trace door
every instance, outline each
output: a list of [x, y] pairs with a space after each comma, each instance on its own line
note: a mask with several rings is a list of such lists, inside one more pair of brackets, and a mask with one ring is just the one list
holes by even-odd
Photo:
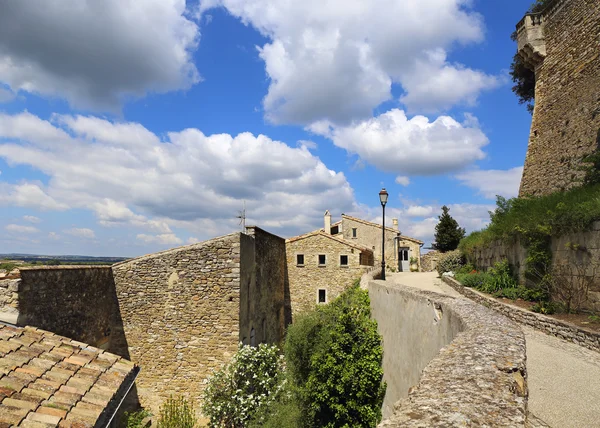
[[409, 248], [407, 247], [399, 247], [398, 261], [399, 264], [398, 269], [401, 272], [409, 272], [410, 270], [409, 255]]

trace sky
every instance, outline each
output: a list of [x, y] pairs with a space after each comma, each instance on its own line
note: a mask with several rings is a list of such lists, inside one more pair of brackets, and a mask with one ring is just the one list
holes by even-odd
[[526, 152], [531, 116], [512, 93], [508, 70], [517, 46], [509, 37], [530, 3], [526, 0], [199, 0], [106, 0], [98, 3], [75, 0], [35, 0], [36, 8], [29, 2], [3, 2], [0, 6], [0, 253], [67, 254], [132, 257], [241, 230], [238, 215], [245, 205], [247, 222], [286, 238], [322, 227], [324, 211], [331, 211], [334, 222], [343, 213], [379, 222], [382, 217], [378, 194], [382, 187], [387, 188], [386, 224], [398, 217], [401, 233], [424, 241], [429, 248], [443, 204], [467, 232], [485, 227], [497, 196], [516, 197]]

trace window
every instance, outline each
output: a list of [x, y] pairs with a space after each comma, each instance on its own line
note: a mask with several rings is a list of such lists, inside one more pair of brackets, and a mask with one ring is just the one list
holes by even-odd
[[337, 235], [339, 232], [339, 226], [334, 226], [332, 227], [331, 228], [331, 234], [333, 235]]
[[304, 255], [302, 254], [297, 254], [297, 265], [299, 266], [303, 266], [304, 264]]
[[322, 266], [326, 264], [326, 255], [319, 255], [318, 258], [318, 262], [320, 266]]
[[340, 266], [348, 266], [348, 256], [346, 255], [340, 255]]
[[326, 290], [324, 289], [319, 289], [318, 292], [318, 303], [326, 303]]
[[357, 228], [352, 228], [352, 238], [356, 238], [357, 236]]

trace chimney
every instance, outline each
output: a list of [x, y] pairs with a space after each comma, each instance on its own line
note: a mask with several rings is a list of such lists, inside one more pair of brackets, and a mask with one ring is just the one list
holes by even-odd
[[392, 221], [393, 225], [393, 229], [394, 229], [398, 231], [399, 229], [398, 220], [397, 218], [393, 218]]
[[331, 232], [331, 215], [329, 211], [328, 210], [325, 212], [324, 219], [324, 229], [325, 233], [329, 234], [330, 236]]

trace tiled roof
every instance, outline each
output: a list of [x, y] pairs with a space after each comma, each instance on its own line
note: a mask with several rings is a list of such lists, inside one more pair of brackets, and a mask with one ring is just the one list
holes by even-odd
[[106, 426], [135, 377], [139, 369], [131, 362], [115, 355], [73, 340], [31, 327], [20, 328], [0, 324], [0, 428], [15, 426], [22, 427], [74, 427], [81, 428]]
[[371, 252], [373, 251], [369, 248], [353, 243], [343, 239], [336, 236], [325, 233], [323, 229], [318, 230], [294, 237], [286, 239], [286, 243], [290, 243], [315, 236], [320, 236], [328, 238], [353, 248], [355, 248], [361, 251]]
[[[342, 214], [342, 218], [346, 218], [357, 222], [376, 227], [381, 228], [381, 224], [379, 224], [361, 219], [344, 214]], [[417, 239], [401, 235], [400, 238], [404, 240], [409, 240], [423, 245], [423, 241], [417, 240]], [[393, 228], [387, 227], [385, 227], [386, 230], [394, 233], [398, 233], [399, 231]]]

